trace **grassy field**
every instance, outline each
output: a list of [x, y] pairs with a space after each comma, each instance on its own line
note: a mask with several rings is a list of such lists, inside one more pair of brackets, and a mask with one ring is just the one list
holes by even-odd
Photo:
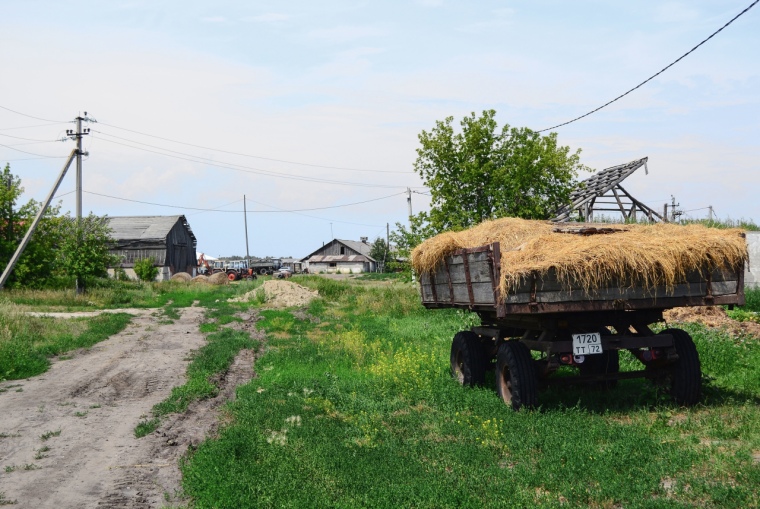
[[538, 411], [515, 413], [504, 406], [491, 388], [467, 389], [458, 386], [448, 374], [449, 347], [454, 332], [473, 325], [473, 315], [450, 310], [431, 312], [420, 307], [415, 288], [408, 284], [366, 285], [309, 278], [305, 284], [319, 289], [322, 298], [311, 304], [308, 318], [287, 311], [263, 310], [268, 353], [256, 363], [258, 378], [238, 390], [238, 400], [230, 406], [230, 421], [217, 438], [206, 442], [183, 463], [185, 490], [202, 507], [758, 507], [760, 436], [760, 345], [756, 338], [736, 338], [698, 326], [687, 326], [700, 351], [705, 379], [704, 403], [690, 409], [679, 408], [645, 380], [621, 381], [617, 388], [608, 392], [583, 389], [558, 389], [542, 393]]
[[[539, 410], [515, 413], [505, 406], [492, 388], [465, 389], [449, 376], [449, 347], [454, 333], [476, 324], [476, 315], [452, 310], [432, 311], [421, 308], [414, 285], [397, 281], [335, 281], [313, 276], [293, 280], [321, 292], [305, 314], [262, 308], [259, 326], [267, 330], [266, 353], [256, 361], [257, 378], [239, 389], [237, 400], [228, 406], [220, 435], [203, 443], [183, 461], [184, 488], [196, 507], [581, 507], [610, 508], [705, 507], [759, 507], [760, 498], [760, 338], [736, 337], [696, 325], [685, 325], [699, 348], [704, 376], [704, 401], [691, 409], [679, 408], [645, 379], [622, 381], [610, 392], [572, 387], [541, 392]], [[46, 368], [47, 356], [78, 346], [67, 337], [96, 342], [124, 325], [115, 322], [92, 333], [85, 322], [20, 319], [20, 309], [75, 310], [120, 306], [161, 307], [167, 319], [176, 319], [176, 310], [197, 301], [208, 310], [202, 328], [210, 340], [189, 365], [187, 385], [176, 388], [135, 434], [149, 433], [167, 412], [183, 412], [189, 401], [214, 395], [213, 375], [225, 370], [239, 349], [259, 346], [249, 336], [221, 327], [249, 304], [227, 302], [228, 297], [253, 289], [259, 282], [219, 287], [176, 285], [142, 285], [78, 299], [70, 294], [4, 293], [0, 311], [0, 372], [21, 373], [23, 356], [7, 356], [9, 343], [40, 360], [37, 370]], [[749, 292], [744, 313], [760, 311], [760, 292]], [[626, 354], [621, 356], [622, 369], [634, 369]]]

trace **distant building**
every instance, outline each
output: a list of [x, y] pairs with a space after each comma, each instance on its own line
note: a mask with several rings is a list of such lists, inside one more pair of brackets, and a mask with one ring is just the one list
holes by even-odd
[[[760, 231], [747, 231], [746, 236], [749, 252], [750, 263], [754, 261], [756, 265], [759, 259], [760, 260]], [[760, 277], [757, 276], [760, 271], [757, 267], [752, 266], [748, 263], [745, 267], [745, 286], [752, 288], [760, 288]], [[750, 268], [755, 268], [754, 271], [750, 272]]]
[[361, 241], [341, 240], [335, 239], [315, 251], [300, 261], [307, 264], [309, 272], [313, 274], [324, 273], [351, 273], [374, 272], [377, 267], [377, 261], [370, 256], [372, 245], [368, 243], [366, 237], [362, 237]]
[[[130, 278], [137, 279], [133, 269], [136, 261], [147, 258], [153, 259], [155, 266], [159, 267], [159, 273], [156, 279], [160, 281], [170, 279], [172, 275], [183, 271], [195, 277], [197, 271], [196, 238], [184, 215], [172, 216], [130, 216], [108, 217], [111, 236], [114, 242], [110, 252], [118, 257], [120, 261], [116, 267], [122, 267]], [[109, 268], [109, 274], [113, 275], [113, 268]]]

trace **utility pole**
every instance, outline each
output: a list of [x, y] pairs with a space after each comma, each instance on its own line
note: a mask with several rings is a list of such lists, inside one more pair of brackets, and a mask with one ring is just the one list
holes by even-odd
[[708, 206], [709, 212], [709, 221], [712, 222], [713, 220], [713, 206], [711, 205]]
[[411, 228], [412, 214], [412, 205], [411, 190], [408, 186], [407, 190], [407, 194], [408, 212], [410, 226]]
[[246, 197], [244, 193], [244, 222], [245, 228], [246, 250], [246, 260], [248, 265], [250, 265], [249, 245], [248, 240], [247, 216], [246, 201]]
[[680, 203], [676, 204], [674, 195], [671, 195], [671, 221], [675, 223], [677, 216], [679, 216], [682, 214], [679, 212], [677, 212], [676, 207], [680, 206]]
[[384, 253], [383, 266], [383, 271], [386, 271], [387, 261], [388, 256], [390, 247], [389, 244], [389, 223], [386, 223], [386, 248]]
[[[76, 215], [77, 247], [80, 248], [82, 241], [82, 155], [90, 155], [82, 150], [82, 137], [89, 134], [90, 130], [89, 128], [82, 129], [82, 121], [95, 121], [87, 117], [87, 113], [85, 110], [84, 117], [80, 116], [76, 117], [76, 132], [67, 129], [66, 133], [69, 138], [76, 140]], [[76, 285], [76, 293], [79, 294], [83, 293], [82, 283], [77, 276]]]
[[73, 149], [62, 169], [60, 174], [49, 193], [45, 201], [40, 208], [36, 216], [15, 252], [8, 263], [0, 278], [0, 288], [3, 288], [7, 280], [37, 227], [54, 196], [68, 169], [76, 156], [77, 149]]

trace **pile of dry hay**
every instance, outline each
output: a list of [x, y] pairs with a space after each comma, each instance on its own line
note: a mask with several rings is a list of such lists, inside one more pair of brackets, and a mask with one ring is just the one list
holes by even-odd
[[[622, 230], [610, 234], [582, 235], [552, 232], [558, 225], [552, 222], [505, 218], [485, 222], [468, 230], [457, 232], [447, 232], [427, 240], [414, 249], [411, 255], [412, 266], [418, 273], [430, 273], [449, 255], [459, 249], [477, 247], [500, 241], [501, 255], [501, 294], [506, 295], [535, 273], [540, 277], [554, 269], [559, 280], [568, 286], [578, 284], [588, 291], [614, 283], [624, 286], [638, 286], [649, 289], [662, 285], [671, 290], [677, 284], [684, 281], [688, 273], [698, 271], [704, 275], [719, 268], [736, 271], [748, 258], [747, 244], [739, 229], [720, 230], [697, 225], [679, 225], [670, 223], [611, 225], [606, 224], [594, 226]], [[571, 224], [562, 224], [566, 229]]]

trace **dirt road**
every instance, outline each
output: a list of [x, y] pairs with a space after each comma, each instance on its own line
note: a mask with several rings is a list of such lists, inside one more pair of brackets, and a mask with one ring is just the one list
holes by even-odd
[[56, 361], [47, 373], [31, 379], [0, 383], [0, 429], [0, 504], [15, 501], [18, 508], [77, 508], [90, 507], [123, 508], [172, 506], [177, 500], [180, 478], [177, 462], [189, 443], [198, 444], [217, 423], [215, 408], [234, 392], [234, 387], [252, 376], [253, 352], [242, 352], [225, 378], [228, 386], [217, 400], [198, 403], [182, 416], [169, 416], [155, 433], [139, 439], [134, 437], [134, 427], [149, 415], [151, 408], [169, 395], [172, 388], [182, 384], [190, 353], [205, 343], [204, 336], [198, 331], [204, 309], [193, 307], [183, 309], [181, 319], [161, 324], [155, 310], [131, 311], [139, 313], [124, 331], [86, 350], [78, 352], [71, 359]]

